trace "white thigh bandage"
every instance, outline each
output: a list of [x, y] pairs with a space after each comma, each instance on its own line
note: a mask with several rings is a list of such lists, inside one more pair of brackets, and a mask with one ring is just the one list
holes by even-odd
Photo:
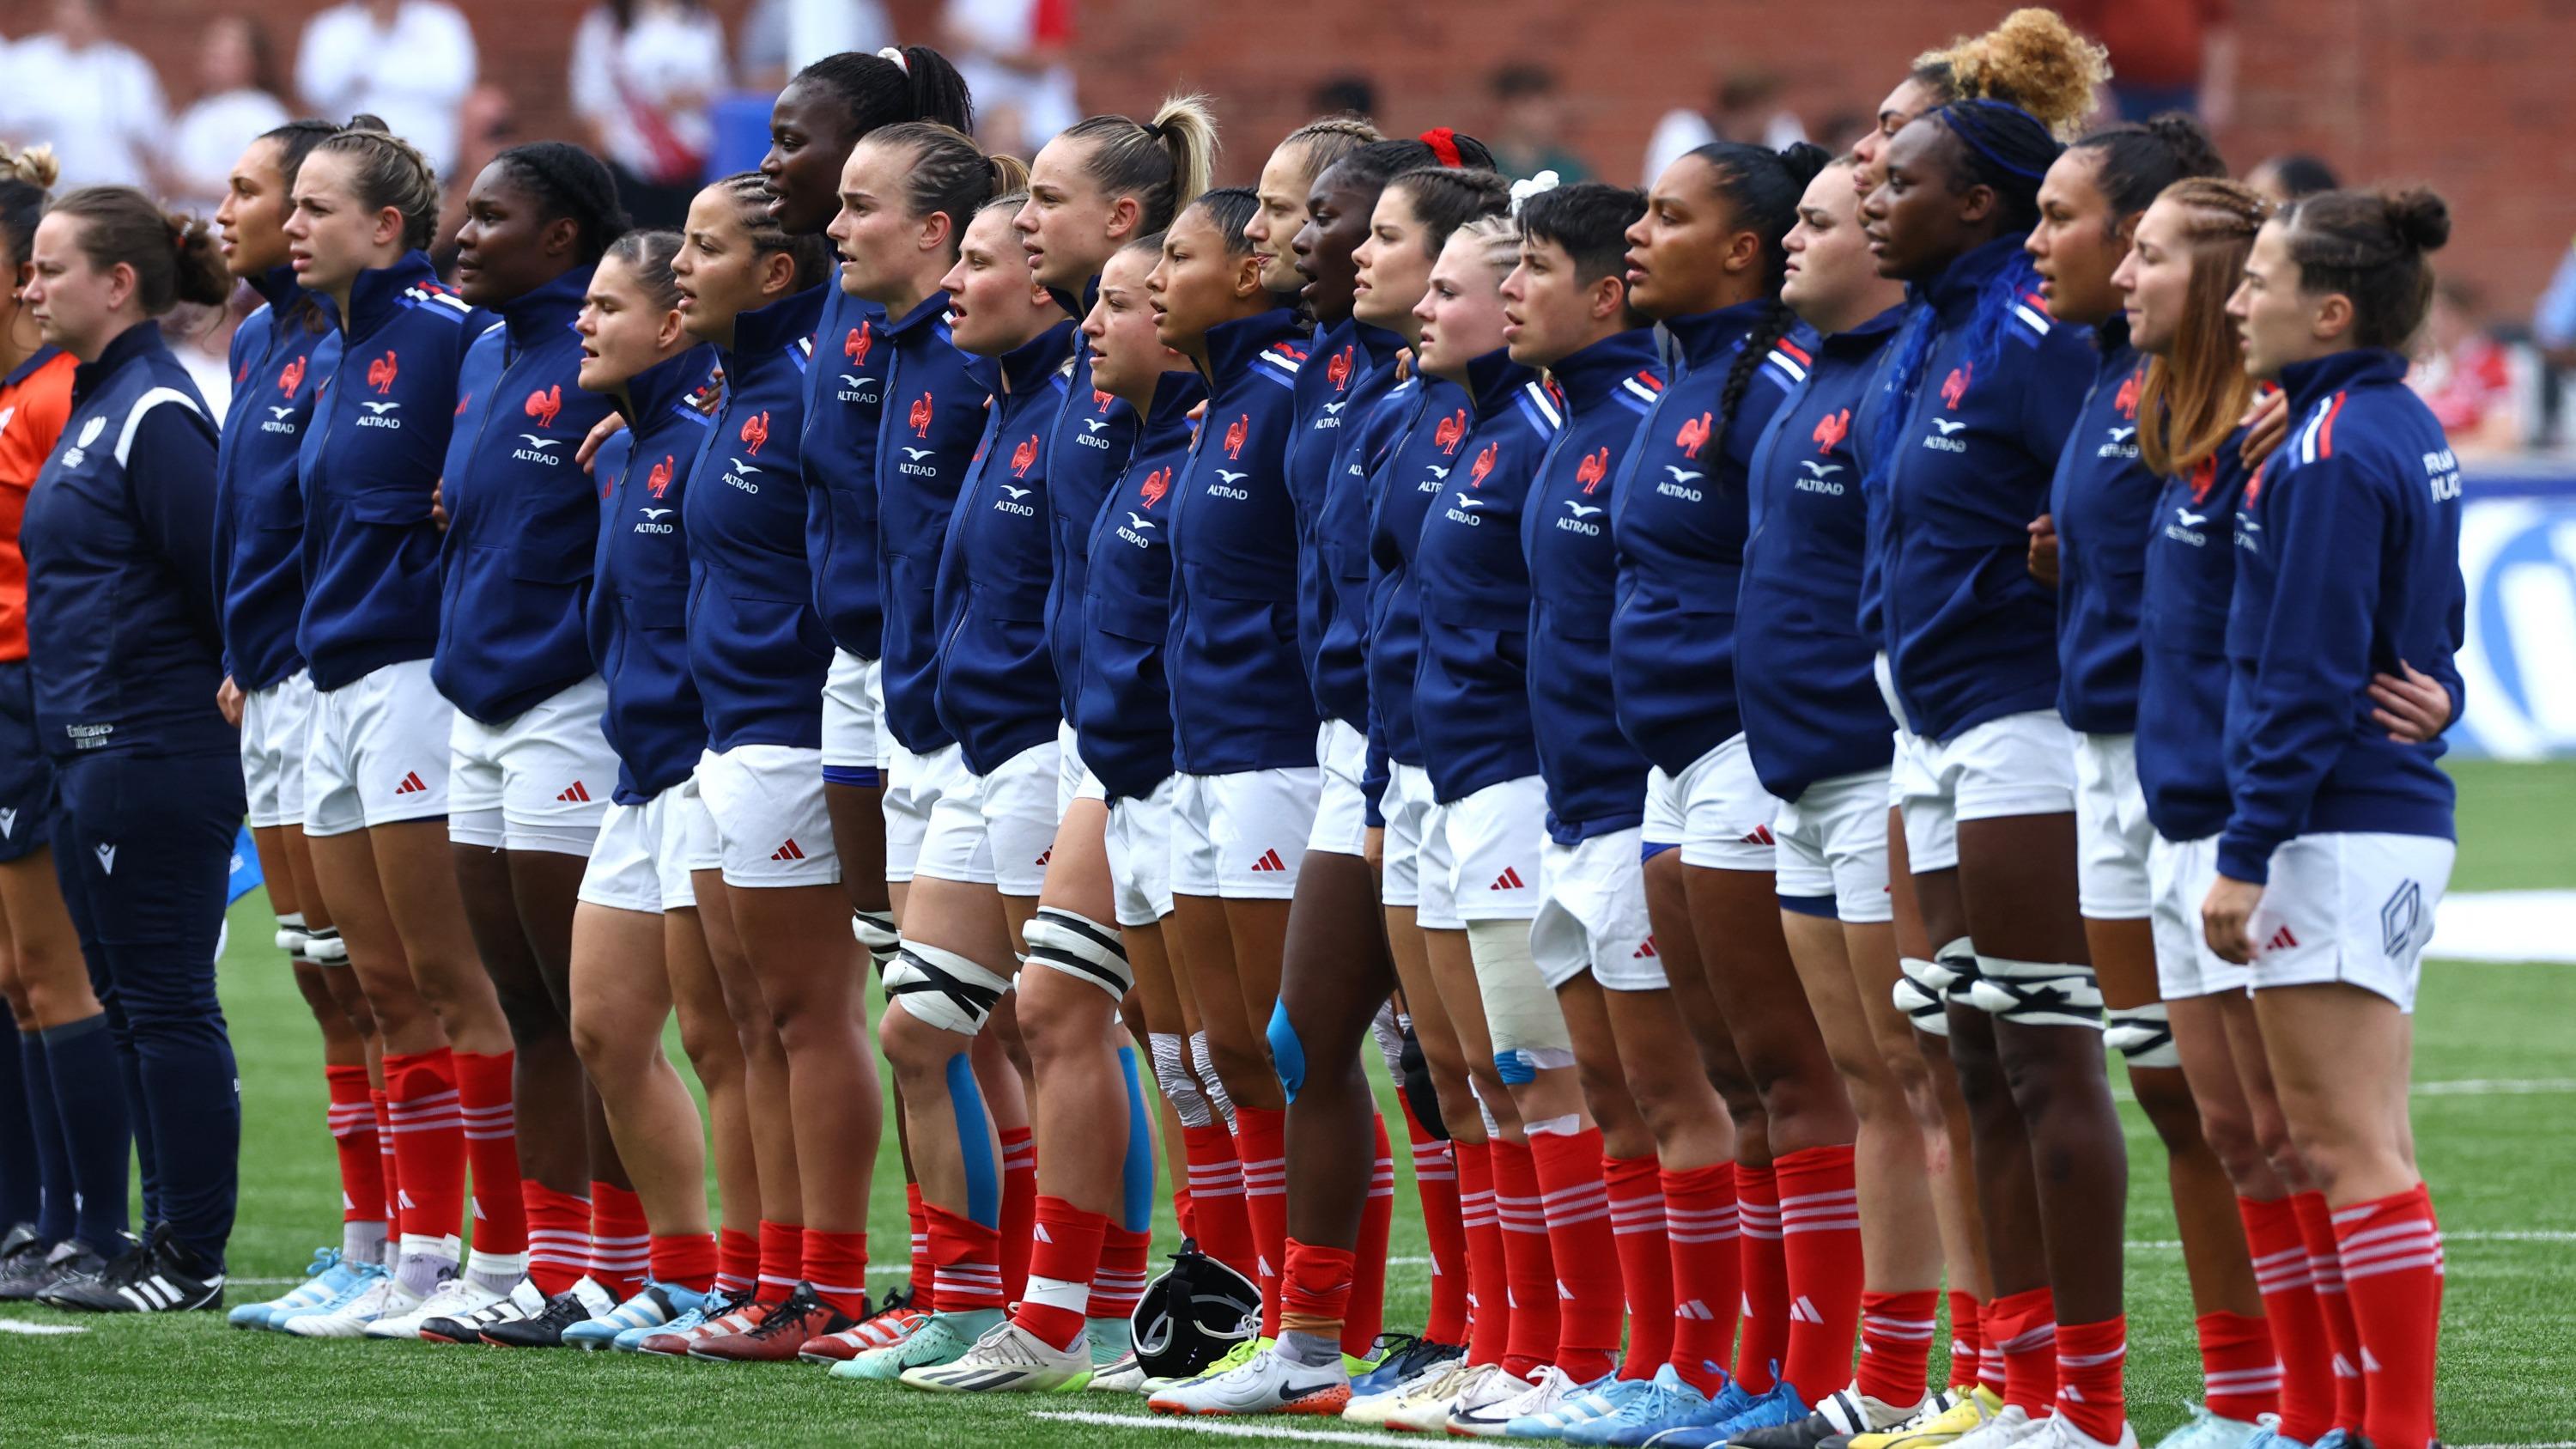
[[309, 935], [305, 917], [299, 912], [276, 914], [277, 927], [274, 939], [276, 947], [293, 958], [303, 959]]
[[307, 960], [318, 966], [342, 966], [348, 963], [348, 949], [337, 928], [327, 927], [308, 928], [303, 951]]
[[1232, 1131], [1235, 1123], [1235, 1110], [1221, 1078], [1215, 1069], [1206, 1033], [1201, 1031], [1192, 1035], [1190, 1042], [1192, 1058], [1200, 1085], [1214, 1111]]
[[1070, 911], [1042, 906], [1022, 930], [1028, 959], [1099, 987], [1115, 1002], [1121, 1001], [1133, 984], [1134, 973], [1117, 930]]
[[1972, 944], [1963, 936], [1939, 948], [1932, 959], [1907, 957], [1900, 960], [1900, 978], [1893, 990], [1894, 1001], [1916, 1030], [1939, 1038], [1950, 1035], [1945, 1006], [1953, 994], [1973, 982], [1976, 972]]
[[2019, 1025], [2101, 1029], [2102, 998], [2092, 969], [2071, 963], [2044, 963], [1981, 955], [1976, 958], [1978, 976], [1965, 997], [1968, 1004]]
[[909, 1015], [929, 1026], [969, 1036], [977, 1034], [1011, 984], [1009, 979], [947, 949], [907, 942], [883, 975], [889, 1005], [900, 1004]]
[[1149, 1040], [1153, 1068], [1160, 1089], [1185, 1127], [1199, 1128], [1211, 1125], [1214, 1120], [1211, 1104], [1192, 1073], [1189, 1063], [1187, 1045], [1177, 1033], [1152, 1033]]
[[893, 964], [901, 943], [899, 931], [891, 912], [854, 910], [852, 924], [853, 933], [858, 942], [868, 951], [877, 970], [882, 973]]
[[2180, 1063], [2165, 1003], [2158, 1002], [2139, 1007], [2110, 1010], [2104, 1030], [2105, 1045], [2122, 1053], [2131, 1067], [2180, 1068]]
[[1371, 1023], [1371, 1032], [1392, 1081], [1401, 1084], [1404, 1080], [1403, 1056], [1404, 1030], [1391, 998], [1382, 1005]]

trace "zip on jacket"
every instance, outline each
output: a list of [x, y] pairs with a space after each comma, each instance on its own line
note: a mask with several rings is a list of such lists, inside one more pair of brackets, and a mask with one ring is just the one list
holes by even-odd
[[[1046, 606], [1049, 651], [1065, 720], [1078, 724], [1085, 585], [1089, 543], [1109, 493], [1123, 473], [1137, 436], [1138, 420], [1131, 405], [1094, 387], [1093, 355], [1087, 340], [1077, 329], [1065, 397], [1043, 449], [1041, 463], [1046, 477], [1054, 543], [1053, 568]], [[1080, 294], [1054, 291], [1057, 302], [1079, 324], [1097, 302], [1098, 283], [1095, 277], [1086, 282]]]
[[878, 496], [878, 589], [883, 611], [882, 672], [886, 726], [895, 741], [914, 754], [930, 754], [953, 739], [938, 715], [936, 688], [938, 626], [933, 601], [946, 528], [984, 427], [988, 390], [969, 373], [967, 356], [954, 346], [945, 320], [949, 296], [939, 291], [881, 330], [882, 345], [889, 347], [876, 453]]
[[340, 357], [341, 335], [326, 326], [323, 301], [296, 286], [292, 266], [280, 266], [249, 281], [265, 300], [234, 332], [229, 351], [234, 392], [223, 424], [217, 459], [216, 567], [221, 589], [227, 672], [245, 693], [270, 688], [305, 666], [296, 639], [305, 596], [302, 551], [305, 512], [297, 480], [298, 452], [320, 396]]
[[831, 282], [818, 321], [814, 364], [807, 373], [805, 428], [800, 455], [807, 496], [807, 562], [815, 581], [815, 606], [837, 648], [867, 660], [879, 657], [884, 629], [878, 569], [876, 455], [889, 353], [884, 345], [885, 315], [881, 306], [847, 294]]
[[1300, 553], [1300, 640], [1318, 715], [1366, 732], [1368, 704], [1365, 642], [1370, 526], [1374, 503], [1368, 484], [1399, 419], [1381, 415], [1380, 404], [1394, 386], [1400, 334], [1355, 322], [1352, 335], [1330, 350], [1318, 350], [1300, 376], [1301, 387], [1312, 374], [1328, 386], [1300, 434], [1301, 450], [1292, 456], [1292, 469], [1312, 450], [1329, 446], [1325, 478]]
[[2115, 316], [2095, 331], [2097, 358], [2093, 382], [2057, 463], [2048, 508], [2058, 540], [2058, 712], [2070, 728], [2092, 734], [2132, 733], [2137, 720], [2140, 656], [2139, 608], [2152, 515], [2160, 485], [2139, 460], [2138, 411], [2147, 362], [2129, 343], [2125, 318]]
[[1413, 702], [1421, 645], [1421, 614], [1412, 564], [1427, 512], [1458, 464], [1472, 416], [1468, 390], [1456, 383], [1424, 375], [1391, 392], [1386, 405], [1400, 410], [1403, 418], [1372, 481], [1366, 650], [1371, 744], [1392, 762], [1420, 767], [1424, 759]]
[[1196, 429], [1187, 412], [1206, 397], [1205, 383], [1193, 372], [1164, 373], [1124, 467], [1094, 521], [1085, 570], [1077, 736], [1078, 751], [1112, 800], [1148, 797], [1174, 771], [1173, 716], [1164, 656], [1169, 619], [1172, 570], [1168, 535], [1172, 496]]

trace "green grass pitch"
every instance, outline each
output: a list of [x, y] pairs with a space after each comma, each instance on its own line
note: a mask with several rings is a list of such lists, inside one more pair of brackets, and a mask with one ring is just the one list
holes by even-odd
[[[0, 1444], [722, 1444], [780, 1443], [1185, 1445], [1191, 1436], [1173, 1422], [1108, 1425], [1031, 1417], [1058, 1411], [1144, 1415], [1139, 1400], [1100, 1394], [976, 1401], [831, 1380], [811, 1365], [733, 1366], [605, 1354], [529, 1353], [409, 1344], [304, 1341], [227, 1329], [218, 1315], [141, 1319], [78, 1318], [28, 1306], [0, 1315], [22, 1325], [85, 1327], [76, 1336], [0, 1332]], [[2428, 967], [2418, 1023], [2416, 1130], [2449, 1243], [2440, 1423], [2451, 1445], [2569, 1445], [2576, 1409], [2576, 1202], [2566, 1190], [2576, 1166], [2576, 1057], [2563, 1034], [2576, 1018], [2576, 967], [2437, 964]], [[337, 1241], [336, 1181], [315, 1034], [270, 939], [265, 898], [255, 893], [238, 904], [220, 984], [240, 1063], [244, 1118], [242, 1197], [231, 1271], [260, 1284], [235, 1289], [234, 1302], [273, 1295], [319, 1243]], [[2176, 1424], [2199, 1386], [2189, 1303], [2155, 1140], [2133, 1108], [2124, 1108], [2132, 1159], [2129, 1241], [2130, 1391], [2140, 1434], [2150, 1441]], [[2462, 846], [2455, 890], [2576, 886], [2576, 765], [2460, 764]], [[1410, 1186], [1399, 1184], [1388, 1324], [1419, 1326], [1429, 1282]], [[879, 1192], [873, 1238], [884, 1261], [899, 1262], [906, 1237], [899, 1192]], [[1167, 1202], [1160, 1240], [1173, 1240]], [[1303, 1420], [1298, 1436], [1332, 1426]]]

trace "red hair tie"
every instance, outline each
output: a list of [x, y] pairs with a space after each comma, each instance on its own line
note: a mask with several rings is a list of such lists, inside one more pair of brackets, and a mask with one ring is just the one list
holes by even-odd
[[1454, 129], [1446, 127], [1439, 127], [1422, 133], [1418, 139], [1429, 145], [1442, 165], [1451, 168], [1462, 168], [1464, 164], [1462, 156], [1456, 144]]

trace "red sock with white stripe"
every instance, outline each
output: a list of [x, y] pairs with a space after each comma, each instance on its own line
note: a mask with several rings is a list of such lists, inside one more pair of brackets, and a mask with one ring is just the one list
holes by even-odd
[[[1490, 1145], [1512, 1318], [1502, 1363], [1505, 1371], [1525, 1380], [1537, 1366], [1553, 1361], [1559, 1334], [1557, 1278], [1533, 1147], [1496, 1138]], [[1592, 1152], [1597, 1171], [1598, 1143]]]
[[657, 1283], [704, 1293], [715, 1287], [720, 1260], [718, 1237], [713, 1233], [674, 1235], [651, 1234], [648, 1249], [651, 1277]]
[[464, 1210], [466, 1148], [455, 1078], [455, 1060], [448, 1048], [422, 1053], [384, 1056], [390, 1130], [399, 1166], [399, 1232], [403, 1237], [444, 1239], [459, 1234]]
[[530, 1246], [526, 1273], [536, 1289], [548, 1298], [567, 1291], [590, 1269], [592, 1250], [592, 1210], [590, 1202], [580, 1196], [552, 1189], [530, 1178], [521, 1182], [519, 1192]]
[[1190, 1193], [1197, 1222], [1195, 1235], [1201, 1250], [1251, 1279], [1258, 1280], [1258, 1258], [1245, 1202], [1242, 1171], [1232, 1135], [1220, 1120], [1183, 1128], [1184, 1150]]
[[2008, 1378], [2006, 1361], [2002, 1346], [2004, 1324], [1995, 1301], [1976, 1303], [1979, 1352], [1976, 1382], [1998, 1398], [2002, 1398]]
[[[1941, 1386], [1962, 1388], [1982, 1383], [1982, 1321], [1984, 1309], [1972, 1293], [1952, 1288], [1947, 1294], [1950, 1323], [1949, 1361]], [[1993, 1384], [1999, 1394], [2000, 1377]]]
[[399, 1169], [396, 1149], [397, 1138], [392, 1128], [388, 1093], [381, 1089], [370, 1089], [370, 1098], [376, 1123], [376, 1138], [383, 1192], [384, 1218], [397, 1235], [401, 1230]]
[[2445, 1254], [2428, 1188], [2420, 1183], [2405, 1192], [2336, 1209], [2332, 1214], [2343, 1276], [2359, 1335], [2368, 1400], [2363, 1434], [2376, 1449], [2424, 1449], [2434, 1433], [2434, 1392]]
[[1661, 1177], [1674, 1279], [1675, 1324], [1670, 1366], [1704, 1394], [1714, 1394], [1725, 1381], [1724, 1366], [1735, 1337], [1741, 1291], [1741, 1263], [1735, 1165], [1729, 1161], [1692, 1169], [1663, 1169]]
[[638, 1196], [631, 1190], [594, 1180], [591, 1184], [590, 1219], [591, 1242], [589, 1276], [606, 1291], [613, 1302], [622, 1303], [639, 1292], [650, 1265], [650, 1232]]
[[[1865, 1292], [1862, 1297], [1856, 1384], [1862, 1394], [1900, 1408], [1910, 1408], [1921, 1401], [1925, 1393], [1931, 1345], [1940, 1293], [1929, 1289], [1897, 1293]], [[1973, 1379], [1973, 1354], [1961, 1362]], [[1969, 1316], [1975, 1315], [1972, 1298]]]
[[1263, 1335], [1275, 1337], [1278, 1329], [1280, 1271], [1283, 1266], [1286, 1231], [1284, 1140], [1285, 1112], [1237, 1105], [1235, 1117], [1235, 1138], [1238, 1157], [1242, 1164], [1246, 1211], [1259, 1267], [1258, 1279], [1263, 1303]]
[[935, 1273], [931, 1266], [927, 1216], [918, 1182], [906, 1182], [907, 1215], [910, 1232], [910, 1306], [926, 1313], [935, 1311]]
[[1004, 1308], [1000, 1232], [930, 1203], [925, 1204], [934, 1272], [934, 1289], [939, 1312], [955, 1313]]
[[1397, 1093], [1408, 1131], [1421, 1217], [1431, 1257], [1430, 1305], [1423, 1336], [1434, 1343], [1464, 1344], [1468, 1329], [1466, 1237], [1460, 1210], [1457, 1170], [1449, 1142], [1432, 1137], [1421, 1124], [1404, 1092]]
[[2008, 1404], [2020, 1406], [2032, 1418], [2044, 1417], [2055, 1397], [2058, 1356], [2053, 1291], [2043, 1287], [1993, 1299], [1985, 1319], [1989, 1343], [2003, 1356], [2005, 1373], [2002, 1395]]
[[757, 1232], [747, 1233], [725, 1226], [717, 1232], [714, 1289], [732, 1300], [740, 1301], [756, 1289], [759, 1271], [759, 1237]]
[[754, 1301], [771, 1306], [786, 1302], [791, 1296], [803, 1273], [803, 1226], [763, 1219], [760, 1224], [758, 1236], [759, 1261]]
[[835, 1232], [809, 1228], [803, 1232], [801, 1244], [803, 1280], [820, 1300], [853, 1321], [864, 1318], [870, 1307], [866, 1290], [866, 1272], [869, 1259], [866, 1231]]
[[2282, 1377], [2266, 1319], [2219, 1310], [2196, 1316], [2195, 1330], [2203, 1368], [2206, 1408], [2218, 1417], [2254, 1424], [2260, 1417], [2278, 1413]]
[[2057, 1385], [2053, 1403], [2056, 1414], [2097, 1443], [2118, 1444], [2126, 1424], [2123, 1372], [2127, 1348], [2125, 1314], [2108, 1320], [2085, 1324], [2058, 1324], [2054, 1331]]
[[1000, 1259], [1006, 1304], [1020, 1297], [1030, 1270], [1038, 1197], [1033, 1128], [1025, 1125], [997, 1130], [1001, 1156], [1003, 1193], [1000, 1214]]
[[362, 1252], [369, 1244], [380, 1245], [391, 1223], [383, 1211], [386, 1200], [378, 1126], [367, 1070], [363, 1065], [326, 1065], [328, 1099], [327, 1122], [333, 1140], [343, 1195], [344, 1256], [363, 1261]]
[[1596, 1127], [1572, 1133], [1533, 1132], [1528, 1140], [1538, 1180], [1557, 1298], [1558, 1326], [1552, 1363], [1579, 1382], [1590, 1382], [1610, 1372], [1617, 1358], [1626, 1303], [1618, 1246], [1604, 1174], [1602, 1135]]
[[2334, 1426], [2336, 1389], [2333, 1355], [2296, 1209], [2288, 1198], [2266, 1202], [2239, 1197], [2238, 1202], [2267, 1325], [2281, 1372], [2279, 1435], [2302, 1444], [2312, 1444]]
[[1339, 1333], [1346, 1322], [1354, 1287], [1355, 1255], [1350, 1251], [1310, 1245], [1291, 1239], [1286, 1243], [1281, 1284], [1280, 1331], [1324, 1339]]
[[1774, 1166], [1791, 1308], [1783, 1375], [1813, 1402], [1848, 1380], [1865, 1273], [1852, 1145], [1840, 1144], [1803, 1149], [1775, 1158]]
[[1742, 1261], [1743, 1321], [1732, 1375], [1747, 1393], [1764, 1394], [1775, 1384], [1773, 1369], [1786, 1355], [1789, 1333], [1790, 1293], [1775, 1166], [1750, 1167], [1739, 1164], [1736, 1169], [1736, 1195], [1740, 1217], [1739, 1253]]
[[513, 1053], [483, 1054], [454, 1052], [454, 1075], [461, 1111], [465, 1155], [473, 1167], [474, 1253], [480, 1259], [509, 1259], [529, 1252], [528, 1223], [518, 1186], [522, 1179], [516, 1144], [513, 1099]]
[[1350, 1294], [1342, 1319], [1341, 1345], [1346, 1354], [1365, 1357], [1382, 1331], [1388, 1250], [1394, 1192], [1394, 1178], [1391, 1146], [1382, 1115], [1373, 1116], [1375, 1155], [1369, 1191], [1363, 1206]]
[[1618, 1371], [1620, 1379], [1649, 1379], [1671, 1356], [1674, 1322], [1674, 1288], [1659, 1164], [1652, 1155], [1627, 1159], [1604, 1157], [1602, 1168], [1629, 1325], [1625, 1354]]
[[2333, 1427], [2360, 1434], [2368, 1414], [2368, 1386], [2363, 1371], [2362, 1342], [2348, 1295], [2337, 1244], [2333, 1215], [2320, 1191], [2295, 1194], [2291, 1201], [2308, 1258], [2310, 1271], [2332, 1355], [2331, 1368], [2337, 1388]]
[[1131, 1319], [1147, 1285], [1151, 1239], [1150, 1232], [1129, 1230], [1109, 1222], [1104, 1231], [1097, 1270], [1093, 1276], [1090, 1296], [1083, 1315], [1091, 1319]]
[[1473, 1365], [1502, 1363], [1512, 1320], [1508, 1283], [1508, 1264], [1495, 1199], [1492, 1144], [1452, 1142], [1458, 1175], [1463, 1236], [1467, 1246], [1470, 1317], [1468, 1362]]
[[1060, 1198], [1040, 1195], [1035, 1202], [1034, 1239], [1026, 1285], [1014, 1301], [1013, 1323], [1059, 1350], [1069, 1349], [1084, 1333], [1088, 1307], [1108, 1225], [1106, 1214], [1085, 1211]]

